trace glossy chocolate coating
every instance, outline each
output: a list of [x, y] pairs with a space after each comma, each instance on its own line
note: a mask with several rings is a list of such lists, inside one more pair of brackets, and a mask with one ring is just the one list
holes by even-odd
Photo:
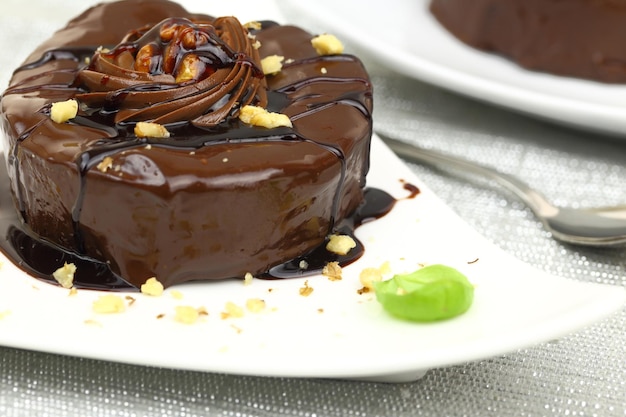
[[[363, 191], [369, 162], [372, 92], [367, 73], [357, 58], [347, 55], [318, 57], [310, 43], [311, 35], [295, 27], [269, 24], [255, 34], [260, 43], [259, 56], [277, 54], [291, 60], [279, 74], [267, 77], [267, 108], [290, 116], [294, 128], [267, 129], [245, 125], [231, 114], [214, 127], [199, 127], [187, 122], [167, 125], [173, 136], [168, 139], [136, 138], [131, 123], [114, 123], [115, 112], [83, 110], [69, 124], [52, 123], [47, 113], [51, 103], [65, 100], [86, 92], [76, 75], [99, 46], [113, 48], [129, 31], [173, 17], [212, 21], [210, 17], [189, 14], [176, 4], [162, 0], [132, 1], [98, 5], [76, 18], [37, 49], [15, 73], [2, 99], [0, 117], [9, 176], [16, 205], [31, 233], [66, 250], [107, 263], [113, 272], [137, 287], [154, 275], [167, 286], [190, 280], [241, 277], [248, 272], [257, 275], [319, 247], [342, 219], [349, 217], [364, 202]], [[96, 167], [106, 157], [112, 157], [115, 168], [103, 171]]]
[[528, 69], [561, 75], [589, 79], [609, 83], [626, 83], [626, 49], [623, 44], [626, 37], [626, 1], [621, 0], [454, 0], [432, 0], [429, 8], [443, 26], [462, 41], [474, 47], [506, 56]]

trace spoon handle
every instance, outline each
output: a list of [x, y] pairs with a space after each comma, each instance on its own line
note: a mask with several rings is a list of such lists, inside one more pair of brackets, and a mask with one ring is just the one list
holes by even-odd
[[512, 176], [482, 165], [454, 156], [427, 149], [392, 138], [377, 132], [376, 134], [380, 137], [387, 146], [400, 156], [409, 159], [415, 160], [432, 165], [447, 168], [454, 168], [488, 178], [494, 181], [514, 193], [521, 199], [540, 217], [547, 217], [555, 215], [559, 210], [551, 204], [538, 192], [530, 188], [527, 184]]

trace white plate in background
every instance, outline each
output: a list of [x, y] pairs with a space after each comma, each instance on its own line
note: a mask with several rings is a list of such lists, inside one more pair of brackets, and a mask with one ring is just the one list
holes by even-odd
[[472, 48], [460, 42], [439, 25], [428, 10], [429, 0], [395, 0], [391, 2], [376, 1], [367, 3], [357, 0], [318, 0], [314, 2], [295, 0], [282, 0], [280, 6], [288, 21], [302, 24], [315, 31], [331, 32], [400, 73], [460, 93], [536, 117], [572, 127], [605, 133], [626, 138], [626, 85], [607, 84], [525, 70], [507, 59]]

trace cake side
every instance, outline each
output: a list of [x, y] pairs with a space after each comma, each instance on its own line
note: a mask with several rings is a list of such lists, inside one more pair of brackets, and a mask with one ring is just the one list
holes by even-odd
[[[138, 103], [152, 111], [157, 105], [141, 97], [132, 102], [137, 86], [100, 93], [87, 86], [80, 72], [98, 70], [92, 60], [99, 47], [112, 48], [130, 31], [142, 28], [137, 39], [165, 18], [182, 18], [197, 22], [215, 22], [211, 17], [187, 13], [174, 3], [159, 1], [105, 3], [88, 10], [37, 49], [16, 72], [2, 98], [0, 114], [8, 168], [16, 204], [29, 231], [61, 248], [108, 264], [113, 271], [137, 287], [154, 275], [167, 286], [190, 280], [241, 277], [247, 273], [260, 274], [320, 246], [338, 223], [363, 204], [363, 189], [368, 168], [372, 99], [371, 85], [362, 63], [350, 55], [319, 56], [311, 44], [312, 35], [294, 27], [265, 23], [260, 30], [250, 30], [249, 40], [259, 42], [258, 59], [280, 53], [287, 61], [276, 75], [260, 76], [257, 58], [235, 54], [232, 73], [243, 74], [245, 82], [260, 80], [254, 92], [244, 89], [241, 96], [274, 112], [288, 115], [293, 125], [266, 129], [248, 124], [238, 119], [239, 100], [218, 120], [202, 125], [230, 96], [212, 101], [211, 111], [164, 123], [171, 137], [138, 137], [134, 130]], [[50, 104], [74, 98], [81, 103], [77, 117], [64, 124], [50, 121]], [[110, 108], [117, 100], [126, 100], [134, 115], [121, 117], [120, 107]], [[195, 79], [178, 82], [176, 87], [194, 85]], [[171, 101], [169, 85], [164, 103]], [[184, 105], [179, 113], [190, 113]]]

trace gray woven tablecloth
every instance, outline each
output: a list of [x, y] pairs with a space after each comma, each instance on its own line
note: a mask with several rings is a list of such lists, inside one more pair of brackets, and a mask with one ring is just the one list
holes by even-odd
[[[0, 416], [296, 416], [309, 417], [338, 416], [626, 416], [626, 309], [580, 332], [552, 342], [478, 362], [429, 371], [424, 378], [414, 383], [398, 384], [232, 376], [134, 366], [0, 347]], [[486, 105], [401, 76], [365, 57], [376, 88], [375, 127], [398, 137], [495, 166], [527, 181], [556, 203], [571, 207], [626, 203], [626, 139], [613, 139], [589, 133], [569, 130]], [[626, 286], [626, 252], [622, 249], [586, 249], [564, 245], [553, 240], [529, 210], [511, 195], [485, 181], [465, 179], [427, 167], [410, 164], [415, 173], [471, 225], [504, 250], [547, 272], [578, 280]], [[47, 21], [44, 12], [30, 18], [0, 15], [0, 82], [3, 90], [11, 71], [39, 41], [59, 24]], [[74, 0], [65, 7], [82, 8]]]

